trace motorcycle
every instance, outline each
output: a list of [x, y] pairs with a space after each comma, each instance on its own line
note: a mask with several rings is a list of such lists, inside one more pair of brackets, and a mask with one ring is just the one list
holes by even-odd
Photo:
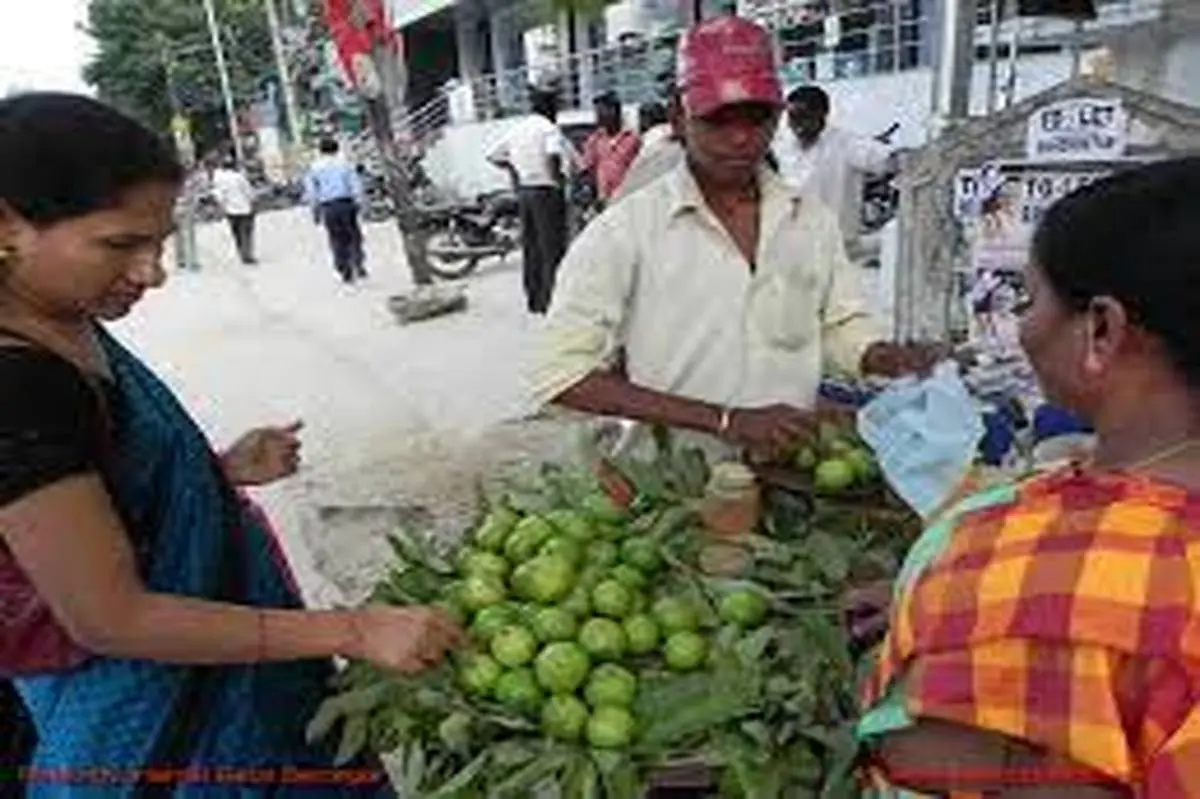
[[462, 279], [475, 271], [483, 260], [490, 257], [503, 258], [520, 247], [521, 239], [519, 207], [515, 194], [510, 191], [496, 191], [479, 196], [475, 202], [465, 205], [426, 209], [422, 211], [422, 227], [425, 232], [424, 245], [431, 271], [438, 277], [448, 280]]

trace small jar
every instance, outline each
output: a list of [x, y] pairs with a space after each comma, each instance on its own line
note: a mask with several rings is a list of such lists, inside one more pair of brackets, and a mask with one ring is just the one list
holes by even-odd
[[748, 537], [755, 533], [761, 517], [761, 494], [755, 474], [741, 463], [725, 462], [714, 466], [701, 506], [701, 516], [709, 536], [729, 541]]

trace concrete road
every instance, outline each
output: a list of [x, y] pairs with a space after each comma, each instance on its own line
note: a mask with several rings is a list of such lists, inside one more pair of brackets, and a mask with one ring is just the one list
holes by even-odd
[[[411, 326], [399, 326], [386, 309], [386, 298], [411, 288], [397, 230], [386, 224], [366, 227], [369, 281], [344, 286], [331, 266], [323, 232], [301, 211], [264, 214], [258, 218], [258, 266], [240, 265], [224, 224], [203, 225], [198, 231], [201, 271], [181, 272], [168, 259], [169, 281], [115, 329], [153, 365], [219, 445], [254, 426], [303, 419], [305, 465], [302, 475], [258, 494], [280, 526], [310, 600], [321, 606], [359, 597], [383, 561], [379, 534], [395, 523], [386, 508], [399, 507], [446, 530], [462, 524], [474, 504], [473, 483], [479, 472], [522, 457], [552, 457], [563, 438], [561, 424], [518, 421], [529, 412], [519, 380], [534, 341], [535, 327], [524, 313], [517, 260], [490, 263], [467, 282], [469, 311]], [[380, 506], [380, 511], [337, 512], [340, 507]]]

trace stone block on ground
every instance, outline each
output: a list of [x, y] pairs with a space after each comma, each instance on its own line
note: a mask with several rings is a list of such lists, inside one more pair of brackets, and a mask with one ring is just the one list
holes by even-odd
[[468, 308], [466, 293], [459, 287], [429, 287], [418, 289], [411, 294], [391, 296], [388, 301], [389, 310], [400, 324], [409, 324], [464, 311]]

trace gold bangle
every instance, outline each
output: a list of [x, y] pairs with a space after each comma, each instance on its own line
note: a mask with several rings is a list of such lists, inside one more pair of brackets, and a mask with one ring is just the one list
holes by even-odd
[[257, 642], [256, 663], [265, 662], [267, 653], [266, 632], [266, 611], [260, 609], [257, 613]]
[[732, 419], [734, 410], [729, 407], [724, 407], [721, 412], [718, 428], [718, 436], [723, 437], [727, 434], [732, 424]]

